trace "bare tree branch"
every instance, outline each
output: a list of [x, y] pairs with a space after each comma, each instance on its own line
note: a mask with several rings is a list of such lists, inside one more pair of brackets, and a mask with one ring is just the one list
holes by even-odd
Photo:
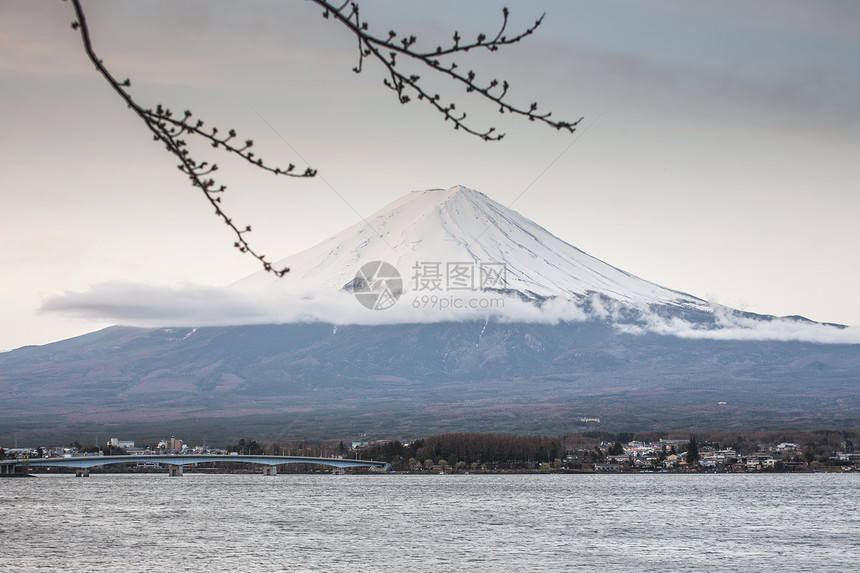
[[[361, 20], [357, 3], [347, 0], [338, 6], [326, 0], [311, 0], [323, 8], [323, 16], [341, 23], [357, 37], [359, 62], [352, 70], [361, 74], [365, 59], [374, 59], [382, 64], [387, 76], [383, 81], [384, 85], [395, 92], [400, 103], [409, 103], [414, 97], [429, 104], [457, 129], [479, 137], [486, 141], [497, 141], [505, 137], [493, 127], [479, 129], [471, 127], [465, 112], [458, 112], [454, 103], [442, 104], [440, 95], [424, 90], [420, 75], [403, 73], [397, 67], [397, 57], [419, 64], [465, 88], [466, 93], [474, 93], [499, 106], [499, 112], [522, 116], [560, 130], [573, 132], [581, 119], [573, 122], [551, 120], [551, 112], [539, 112], [536, 101], [523, 108], [506, 102], [510, 83], [495, 79], [479, 84], [475, 71], [461, 73], [456, 62], [450, 61], [450, 57], [479, 49], [494, 52], [503, 46], [514, 44], [533, 34], [543, 20], [544, 14], [532, 26], [513, 36], [505, 36], [509, 14], [508, 8], [503, 8], [503, 20], [499, 29], [491, 39], [480, 33], [474, 41], [463, 43], [458, 31], [453, 33], [453, 44], [447, 47], [438, 46], [434, 51], [419, 51], [412, 47], [418, 42], [415, 36], [401, 37], [392, 29], [385, 38], [369, 34], [369, 24]], [[236, 235], [234, 247], [258, 260], [266, 270], [282, 278], [289, 268], [275, 269], [265, 256], [253, 249], [246, 238], [252, 226], [236, 224], [221, 206], [221, 195], [228, 187], [216, 182], [212, 175], [218, 168], [217, 163], [197, 160], [192, 157], [185, 137], [202, 139], [215, 148], [237, 155], [252, 165], [273, 174], [291, 177], [313, 177], [317, 171], [309, 167], [298, 173], [292, 163], [285, 168], [268, 165], [251, 151], [253, 140], [240, 141], [232, 128], [220, 136], [217, 127], [204, 128], [204, 123], [187, 110], [179, 117], [159, 103], [154, 109], [142, 107], [130, 96], [130, 79], [118, 81], [95, 53], [85, 15], [80, 0], [71, 0], [76, 14], [72, 27], [79, 32], [87, 55], [97, 70], [153, 134], [154, 140], [159, 141], [179, 160], [178, 168], [189, 178], [193, 187], [200, 189], [214, 209], [216, 214]], [[441, 62], [448, 57], [448, 63]]]
[[462, 43], [458, 32], [454, 32], [452, 45], [445, 48], [439, 46], [433, 51], [419, 51], [413, 48], [417, 41], [416, 36], [408, 36], [397, 40], [398, 34], [392, 30], [385, 37], [370, 35], [368, 22], [361, 20], [358, 3], [348, 1], [337, 7], [327, 0], [311, 0], [324, 8], [323, 17], [327, 19], [331, 17], [344, 25], [357, 37], [359, 60], [353, 71], [362, 73], [365, 59], [372, 58], [381, 63], [388, 74], [383, 81], [384, 85], [396, 93], [401, 104], [409, 103], [415, 95], [418, 100], [427, 102], [459, 129], [488, 141], [497, 141], [504, 137], [504, 133], [497, 133], [493, 126], [483, 130], [472, 128], [466, 120], [468, 114], [457, 112], [455, 103], [442, 104], [440, 95], [426, 91], [420, 82], [421, 78], [418, 74], [406, 74], [397, 69], [398, 56], [427, 67], [432, 71], [447, 77], [464, 87], [467, 93], [475, 93], [499, 106], [499, 112], [523, 116], [532, 121], [538, 121], [557, 129], [573, 133], [582, 118], [572, 122], [551, 119], [552, 112], [539, 113], [537, 101], [521, 108], [509, 103], [505, 99], [508, 94], [509, 83], [494, 78], [484, 83], [478, 83], [476, 73], [471, 70], [462, 74], [456, 62], [443, 63], [440, 58], [482, 49], [494, 52], [503, 46], [514, 44], [533, 34], [543, 21], [544, 14], [531, 27], [511, 37], [505, 36], [510, 10], [503, 8], [503, 21], [499, 29], [492, 39], [482, 32], [472, 43]]
[[280, 277], [289, 272], [289, 268], [275, 269], [265, 256], [252, 248], [245, 236], [251, 232], [251, 226], [235, 223], [223, 209], [220, 196], [228, 187], [219, 184], [210, 175], [219, 168], [216, 163], [194, 160], [182, 135], [199, 137], [211, 144], [213, 148], [221, 148], [227, 152], [236, 154], [253, 165], [274, 174], [295, 177], [313, 177], [316, 173], [315, 169], [307, 168], [301, 173], [294, 173], [295, 167], [292, 163], [285, 168], [268, 166], [261, 158], [255, 158], [253, 152], [249, 151], [253, 144], [253, 140], [247, 140], [239, 147], [232, 142], [237, 136], [235, 130], [229, 130], [226, 136], [219, 137], [217, 127], [204, 131], [202, 120], [192, 121], [193, 114], [187, 110], [177, 120], [171, 110], [158, 104], [154, 110], [141, 107], [132, 97], [127, 89], [131, 86], [130, 80], [118, 81], [105, 66], [94, 50], [85, 14], [79, 0], [72, 0], [77, 20], [72, 23], [72, 28], [79, 31], [86, 53], [98, 71], [142, 121], [152, 133], [154, 140], [162, 142], [167, 150], [179, 160], [178, 169], [187, 175], [193, 187], [199, 188], [213, 207], [216, 215], [232, 230], [236, 237], [234, 247], [258, 260], [264, 269]]

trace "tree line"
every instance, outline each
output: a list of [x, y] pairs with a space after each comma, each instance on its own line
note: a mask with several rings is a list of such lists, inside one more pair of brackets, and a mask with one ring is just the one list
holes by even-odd
[[415, 469], [419, 466], [428, 469], [438, 466], [459, 469], [524, 469], [536, 467], [540, 464], [552, 464], [564, 457], [566, 448], [560, 438], [535, 435], [524, 435], [465, 433], [438, 434], [404, 444], [398, 441], [376, 444], [368, 448], [366, 454], [368, 458], [390, 462], [395, 469]]

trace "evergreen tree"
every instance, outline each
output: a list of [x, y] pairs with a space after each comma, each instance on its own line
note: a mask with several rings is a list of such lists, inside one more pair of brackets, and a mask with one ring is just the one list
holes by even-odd
[[686, 460], [688, 464], [692, 465], [698, 462], [700, 455], [698, 449], [698, 445], [696, 441], [695, 437], [691, 437], [687, 445], [686, 449], [687, 453]]

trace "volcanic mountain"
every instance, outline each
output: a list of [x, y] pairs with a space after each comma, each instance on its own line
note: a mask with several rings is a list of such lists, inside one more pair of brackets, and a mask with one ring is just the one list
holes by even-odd
[[408, 437], [439, 431], [569, 432], [599, 421], [600, 429], [618, 430], [718, 428], [729, 429], [841, 426], [860, 426], [860, 346], [854, 329], [815, 323], [801, 318], [760, 316], [712, 306], [699, 298], [648, 282], [594, 258], [475, 190], [457, 188], [414, 192], [316, 246], [281, 261], [292, 270], [283, 280], [261, 272], [235, 283], [232, 290], [264, 309], [270, 323], [233, 326], [174, 324], [167, 328], [116, 327], [40, 347], [28, 347], [0, 354], [0, 391], [6, 408], [0, 423], [0, 439], [22, 429], [87, 428], [103, 423], [124, 424], [128, 433], [152, 423], [176, 435], [184, 420], [194, 419], [193, 431], [239, 437], [253, 431], [255, 437], [358, 437], [362, 432], [380, 437]]
[[[322, 296], [327, 303], [314, 318], [335, 322], [343, 321], [344, 311], [339, 302], [360, 310], [351, 299], [356, 287], [368, 287], [357, 274], [364, 265], [378, 261], [391, 264], [403, 280], [399, 295], [408, 302], [398, 305], [401, 312], [347, 313], [350, 322], [438, 322], [440, 318], [427, 310], [435, 310], [414, 303], [416, 296], [503, 297], [505, 304], [488, 313], [485, 306], [465, 317], [443, 312], [442, 319], [484, 318], [558, 320], [535, 312], [549, 300], [556, 315], [565, 306], [582, 309], [591, 305], [596, 297], [609, 304], [632, 308], [669, 308], [685, 312], [712, 312], [711, 306], [698, 298], [651, 283], [614, 267], [579, 250], [532, 221], [494, 201], [482, 193], [461, 186], [413, 192], [314, 247], [275, 263], [292, 269], [283, 280], [262, 271], [235, 284], [235, 289], [270, 298], [298, 292], [306, 304]], [[533, 312], [523, 314], [522, 302]], [[324, 313], [332, 304], [337, 312]]]

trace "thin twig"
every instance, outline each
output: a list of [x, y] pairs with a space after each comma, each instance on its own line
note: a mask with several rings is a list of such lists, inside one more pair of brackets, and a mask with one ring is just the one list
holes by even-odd
[[77, 20], [72, 25], [73, 29], [78, 30], [88, 57], [101, 75], [151, 131], [155, 140], [162, 142], [167, 150], [179, 160], [178, 168], [187, 175], [193, 186], [200, 189], [215, 210], [215, 214], [232, 230], [236, 237], [234, 247], [258, 260], [264, 269], [280, 277], [289, 272], [288, 268], [275, 269], [264, 255], [253, 249], [245, 236], [251, 232], [251, 226], [236, 224], [223, 209], [220, 196], [228, 187], [217, 183], [210, 175], [219, 168], [217, 164], [193, 159], [183, 135], [195, 136], [204, 139], [213, 147], [238, 155], [256, 167], [278, 175], [294, 177], [313, 177], [316, 173], [315, 169], [307, 168], [301, 173], [294, 173], [295, 167], [292, 163], [285, 168], [267, 166], [261, 158], [255, 158], [251, 150], [253, 140], [245, 140], [240, 148], [231, 142], [237, 137], [235, 130], [229, 130], [226, 136], [219, 137], [216, 127], [204, 131], [202, 119], [191, 123], [193, 115], [190, 111], [185, 111], [181, 119], [176, 119], [171, 111], [159, 104], [155, 110], [143, 108], [134, 100], [127, 89], [131, 84], [130, 80], [118, 81], [106, 67], [94, 51], [85, 14], [79, 0], [72, 0]]
[[498, 31], [490, 40], [486, 34], [479, 34], [472, 43], [462, 43], [458, 32], [453, 33], [453, 44], [445, 48], [439, 46], [433, 51], [419, 51], [412, 48], [417, 42], [416, 36], [408, 36], [398, 40], [396, 31], [389, 31], [387, 37], [380, 37], [370, 34], [368, 23], [361, 20], [358, 3], [346, 2], [338, 7], [326, 0], [312, 0], [324, 8], [323, 16], [327, 19], [331, 17], [345, 26], [357, 37], [359, 61], [352, 71], [362, 73], [365, 59], [372, 57], [383, 65], [387, 76], [383, 81], [384, 85], [396, 93], [400, 104], [409, 103], [414, 97], [431, 105], [447, 120], [452, 121], [455, 128], [489, 141], [497, 141], [504, 137], [504, 133], [497, 133], [495, 128], [478, 129], [472, 127], [465, 112], [457, 112], [455, 103], [442, 104], [440, 94], [427, 92], [421, 84], [419, 75], [402, 73], [397, 68], [398, 56], [425, 66], [465, 87], [466, 93], [475, 93], [496, 104], [500, 113], [508, 113], [525, 117], [532, 121], [537, 121], [559, 130], [574, 132], [582, 118], [575, 121], [553, 120], [551, 112], [539, 112], [537, 101], [523, 107], [510, 104], [506, 99], [510, 85], [506, 80], [500, 81], [494, 78], [479, 85], [475, 71], [461, 73], [456, 62], [442, 63], [440, 58], [479, 49], [495, 52], [501, 47], [517, 43], [534, 33], [544, 19], [544, 14], [529, 28], [511, 37], [505, 36], [510, 10], [503, 8], [503, 21]]

